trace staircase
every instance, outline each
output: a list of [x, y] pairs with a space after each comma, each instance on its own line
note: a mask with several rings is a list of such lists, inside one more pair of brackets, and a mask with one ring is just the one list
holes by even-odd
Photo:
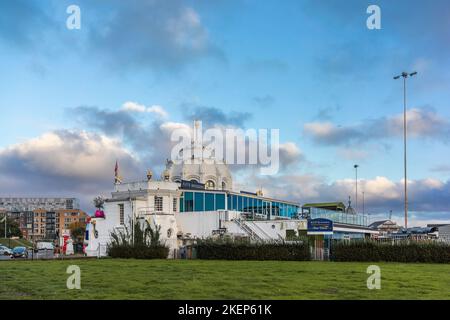
[[248, 234], [251, 239], [259, 241], [263, 240], [260, 236], [249, 227], [246, 223], [246, 222], [240, 219], [236, 219], [232, 220], [240, 227], [240, 229], [244, 230], [246, 234]]

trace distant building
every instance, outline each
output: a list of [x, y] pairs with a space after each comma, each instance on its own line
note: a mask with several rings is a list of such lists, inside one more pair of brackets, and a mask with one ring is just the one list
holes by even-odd
[[4, 211], [12, 218], [18, 222], [21, 231], [24, 238], [31, 240], [54, 240], [65, 234], [69, 234], [69, 225], [75, 222], [85, 222], [87, 216], [85, 212], [79, 209], [79, 201], [74, 198], [0, 198], [0, 211]]
[[302, 206], [304, 208], [316, 208], [334, 211], [345, 212], [346, 210], [345, 204], [342, 202], [327, 202], [323, 203], [307, 203]]
[[380, 236], [382, 236], [393, 233], [397, 233], [401, 228], [397, 223], [391, 220], [382, 220], [380, 221], [376, 221], [370, 224], [369, 227], [376, 230], [380, 232]]
[[[445, 242], [449, 242], [450, 244], [450, 224], [439, 224], [441, 225], [436, 225], [434, 226], [437, 230], [439, 240], [441, 240]], [[432, 227], [434, 225], [428, 225], [428, 227]]]

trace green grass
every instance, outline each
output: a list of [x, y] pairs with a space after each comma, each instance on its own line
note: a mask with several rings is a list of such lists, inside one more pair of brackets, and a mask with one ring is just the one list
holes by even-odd
[[0, 238], [0, 244], [8, 247], [12, 249], [13, 248], [17, 246], [19, 246], [32, 247], [32, 243], [24, 239], [14, 239]]
[[[376, 263], [381, 269], [381, 290], [368, 290], [366, 284], [367, 277], [366, 270], [369, 263], [297, 262], [261, 261], [219, 261], [197, 260], [147, 260], [96, 259], [92, 260], [14, 261], [0, 261], [0, 299], [450, 299], [450, 265], [442, 264], [422, 264]], [[67, 276], [66, 268], [73, 263], [81, 268], [81, 290], [67, 290], [66, 285]]]

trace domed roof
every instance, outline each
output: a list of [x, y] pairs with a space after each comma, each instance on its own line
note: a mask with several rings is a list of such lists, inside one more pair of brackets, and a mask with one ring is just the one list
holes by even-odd
[[191, 143], [191, 146], [182, 150], [181, 151], [184, 160], [179, 163], [175, 163], [171, 160], [166, 160], [166, 167], [165, 174], [169, 173], [170, 181], [176, 182], [180, 182], [183, 180], [193, 181], [205, 184], [206, 189], [225, 190], [232, 190], [233, 186], [233, 180], [227, 164], [222, 160], [214, 158], [207, 148], [198, 142], [194, 133], [194, 138]]

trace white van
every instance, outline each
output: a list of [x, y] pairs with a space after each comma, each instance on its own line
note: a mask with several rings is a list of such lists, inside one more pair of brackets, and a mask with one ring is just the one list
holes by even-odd
[[36, 244], [36, 248], [39, 250], [54, 250], [54, 246], [52, 242], [39, 242]]

